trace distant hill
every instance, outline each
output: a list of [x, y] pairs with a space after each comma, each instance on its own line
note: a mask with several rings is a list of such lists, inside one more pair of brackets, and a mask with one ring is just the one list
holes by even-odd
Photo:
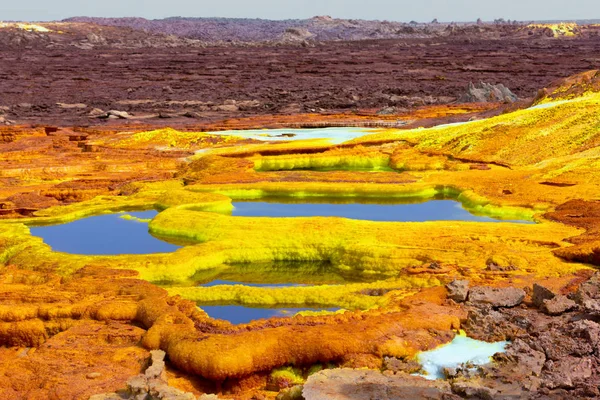
[[491, 35], [508, 34], [516, 28], [525, 26], [521, 23], [483, 24], [478, 25], [474, 24], [409, 23], [382, 21], [343, 19], [335, 19], [328, 16], [318, 16], [309, 19], [275, 20], [216, 18], [194, 18], [174, 17], [156, 20], [150, 20], [142, 18], [108, 18], [76, 17], [65, 20], [65, 22], [83, 22], [145, 30], [149, 32], [168, 34], [207, 41], [261, 42], [278, 41], [286, 38], [290, 40], [334, 41], [339, 40], [389, 39], [444, 36], [458, 33], [470, 26], [476, 26], [479, 33], [486, 33]]

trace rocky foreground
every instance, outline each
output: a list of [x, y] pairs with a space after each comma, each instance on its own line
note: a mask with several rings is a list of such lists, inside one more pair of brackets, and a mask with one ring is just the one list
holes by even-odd
[[596, 398], [600, 397], [600, 326], [598, 319], [600, 312], [600, 274], [595, 274], [574, 290], [566, 288], [557, 293], [539, 284], [534, 284], [527, 294], [523, 289], [478, 287], [468, 290], [468, 281], [454, 282], [448, 285], [450, 298], [466, 301], [468, 315], [463, 325], [469, 336], [488, 341], [511, 340], [506, 353], [498, 353], [491, 365], [474, 368], [465, 367], [445, 369], [446, 381], [430, 381], [408, 374], [419, 370], [418, 363], [387, 359], [382, 372], [346, 369], [322, 371], [310, 377], [302, 390], [306, 400], [363, 399], [473, 399], [565, 399]]

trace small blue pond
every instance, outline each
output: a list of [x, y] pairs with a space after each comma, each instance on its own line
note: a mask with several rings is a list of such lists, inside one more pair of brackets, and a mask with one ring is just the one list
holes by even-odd
[[272, 318], [273, 317], [291, 317], [301, 311], [330, 311], [334, 312], [340, 309], [336, 308], [319, 309], [311, 308], [256, 308], [233, 305], [226, 305], [208, 306], [200, 305], [199, 307], [207, 313], [212, 318], [226, 320], [234, 324], [241, 324], [248, 323], [255, 320]]
[[[409, 222], [432, 221], [514, 222], [519, 223], [534, 223], [530, 221], [506, 221], [472, 214], [462, 207], [460, 203], [452, 200], [433, 200], [420, 203], [405, 204], [332, 203], [325, 199], [313, 200], [309, 202], [294, 203], [278, 200], [255, 202], [234, 202], [233, 216], [294, 217], [331, 216], [362, 220], [383, 221], [404, 221]], [[141, 221], [121, 218], [123, 212], [89, 217], [65, 224], [31, 227], [31, 234], [41, 238], [56, 251], [75, 254], [96, 255], [137, 254], [166, 253], [176, 251], [180, 246], [156, 238], [149, 234], [147, 223]], [[130, 212], [126, 214], [142, 219], [151, 219], [158, 214], [155, 210], [154, 211]]]
[[[173, 252], [180, 247], [155, 238], [148, 233], [148, 224], [140, 221], [123, 219], [119, 213], [89, 217], [65, 224], [47, 226], [31, 227], [31, 234], [42, 238], [46, 244], [50, 245], [54, 251], [76, 254], [93, 255], [141, 254]], [[141, 219], [151, 219], [157, 214], [156, 210], [139, 212], [128, 212], [128, 214]]]
[[511, 221], [495, 219], [490, 217], [474, 215], [462, 207], [461, 203], [451, 200], [434, 200], [426, 202], [409, 204], [367, 204], [359, 203], [337, 204], [314, 202], [293, 203], [277, 202], [233, 202], [234, 208], [232, 215], [237, 216], [286, 217], [308, 217], [312, 216], [335, 217], [342, 217], [361, 220], [413, 222], [450, 220], [463, 221], [490, 222], [504, 222], [533, 223], [529, 221]]

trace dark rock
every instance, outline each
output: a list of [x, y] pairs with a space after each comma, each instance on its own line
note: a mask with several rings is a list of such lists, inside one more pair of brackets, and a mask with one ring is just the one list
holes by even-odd
[[88, 107], [86, 104], [80, 103], [56, 103], [59, 108], [66, 109], [84, 109]]
[[600, 315], [600, 300], [592, 299], [585, 299], [581, 304], [584, 310], [588, 313], [594, 315]]
[[468, 300], [473, 303], [483, 303], [492, 305], [494, 307], [513, 307], [521, 304], [525, 296], [525, 292], [521, 289], [511, 287], [507, 288], [481, 287], [474, 287], [469, 290]]
[[572, 389], [576, 383], [584, 381], [592, 376], [592, 372], [593, 362], [591, 358], [587, 357], [583, 358], [568, 357], [562, 359], [559, 361], [548, 361], [545, 366], [548, 371], [543, 382], [544, 386], [551, 389], [559, 388]]
[[184, 113], [181, 115], [188, 118], [192, 118], [199, 119], [202, 117], [200, 113], [188, 111]]
[[557, 361], [569, 356], [586, 356], [592, 354], [594, 349], [589, 343], [576, 337], [568, 328], [567, 330], [562, 332], [554, 330], [547, 331], [542, 333], [533, 341], [528, 342], [530, 345], [544, 351], [547, 359]]
[[576, 292], [573, 297], [573, 300], [582, 305], [585, 300], [594, 299], [600, 299], [600, 276], [597, 272], [587, 281], [581, 284]]
[[552, 315], [559, 315], [576, 307], [577, 305], [575, 302], [562, 295], [558, 295], [551, 299], [547, 299], [543, 301], [543, 305], [541, 306], [541, 310], [547, 314]]
[[466, 301], [469, 291], [469, 281], [465, 280], [456, 280], [446, 285], [448, 292], [448, 298], [449, 298], [457, 302], [462, 302]]
[[469, 398], [474, 398], [486, 400], [491, 400], [495, 399], [496, 391], [491, 388], [483, 386], [473, 382], [457, 382], [452, 384], [452, 391], [457, 394]]
[[384, 370], [391, 371], [395, 373], [400, 372], [409, 373], [407, 374], [415, 373], [421, 370], [422, 366], [416, 361], [411, 359], [407, 360], [401, 359], [394, 357], [384, 357], [383, 366]]
[[580, 338], [584, 340], [592, 346], [595, 350], [596, 356], [600, 355], [600, 324], [590, 320], [582, 320], [572, 323], [572, 330], [573, 336]]
[[555, 297], [555, 295], [552, 291], [541, 285], [535, 283], [533, 286], [532, 301], [535, 306], [539, 308], [543, 305], [544, 300], [549, 300]]
[[527, 334], [525, 329], [513, 323], [499, 310], [493, 308], [490, 304], [482, 303], [480, 304], [475, 304], [469, 309], [467, 319], [462, 323], [463, 327], [471, 337], [481, 340], [492, 342], [506, 340], [507, 337], [511, 337], [517, 334]]
[[104, 111], [98, 108], [93, 108], [88, 114], [88, 116], [96, 118], [101, 117], [106, 117], [107, 115], [108, 114]]
[[543, 352], [532, 349], [523, 339], [517, 339], [508, 347], [506, 355], [513, 358], [516, 362], [518, 367], [524, 370], [528, 374], [530, 373], [536, 376], [540, 376], [546, 360], [546, 356]]

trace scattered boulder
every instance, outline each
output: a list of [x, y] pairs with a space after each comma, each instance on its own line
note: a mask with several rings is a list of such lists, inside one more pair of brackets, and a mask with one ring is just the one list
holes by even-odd
[[183, 117], [198, 119], [202, 118], [202, 116], [200, 113], [191, 111], [188, 111], [182, 114]]
[[579, 304], [583, 304], [587, 300], [596, 299], [600, 299], [600, 274], [595, 273], [589, 280], [581, 284], [572, 298]]
[[581, 320], [573, 322], [572, 331], [574, 336], [587, 342], [591, 347], [595, 349], [596, 354], [600, 354], [600, 325], [596, 322], [586, 319]]
[[88, 41], [92, 44], [101, 45], [106, 45], [107, 43], [107, 39], [102, 36], [92, 32], [88, 33], [86, 37]]
[[240, 111], [246, 111], [260, 107], [262, 103], [260, 101], [256, 100], [247, 100], [245, 101], [241, 101], [236, 103]]
[[477, 86], [470, 82], [466, 93], [459, 98], [458, 102], [463, 103], [472, 103], [477, 102], [481, 103], [490, 102], [499, 102], [512, 103], [518, 100], [518, 97], [502, 84], [494, 85], [482, 82]]
[[544, 300], [549, 300], [554, 298], [555, 294], [550, 290], [540, 284], [534, 283], [533, 288], [532, 297], [532, 301], [535, 306], [539, 308], [543, 305]]
[[562, 295], [558, 295], [550, 299], [545, 299], [540, 309], [545, 313], [549, 315], [559, 315], [576, 307], [577, 305], [574, 301]]
[[72, 103], [74, 104], [66, 103], [56, 103], [59, 108], [66, 109], [84, 109], [88, 107], [86, 104], [80, 103]]
[[546, 356], [544, 352], [533, 349], [522, 339], [517, 339], [508, 347], [506, 355], [512, 358], [516, 361], [518, 367], [523, 370], [527, 374], [532, 374], [535, 376], [540, 376], [546, 361]]
[[108, 116], [107, 115], [107, 113], [101, 109], [97, 108], [93, 108], [89, 113], [88, 116], [95, 118], [104, 117]]
[[16, 122], [11, 120], [10, 120], [5, 117], [0, 115], [0, 125], [12, 125]]
[[394, 107], [387, 107], [380, 109], [377, 113], [377, 115], [392, 115], [396, 114], [396, 108]]
[[567, 357], [557, 361], [553, 361], [549, 360], [546, 364], [546, 368], [550, 371], [549, 372], [543, 382], [544, 386], [550, 389], [562, 388], [565, 389], [570, 389], [574, 388], [575, 384], [584, 381], [592, 376], [592, 367], [594, 364], [590, 357], [576, 358], [578, 357]]
[[468, 295], [469, 289], [469, 281], [465, 280], [454, 280], [454, 281], [446, 285], [448, 292], [448, 298], [449, 298], [457, 302], [462, 302], [466, 301]]
[[415, 360], [411, 359], [406, 360], [394, 357], [384, 357], [383, 364], [384, 370], [391, 371], [395, 373], [400, 372], [409, 373], [407, 374], [415, 373], [420, 371], [422, 367], [420, 363]]
[[507, 288], [499, 288], [478, 286], [480, 287], [474, 287], [469, 291], [468, 300], [473, 303], [483, 303], [492, 305], [494, 307], [514, 307], [522, 303], [525, 297], [525, 291], [521, 289], [509, 287]]
[[132, 116], [128, 113], [124, 111], [112, 110], [111, 110], [106, 113], [106, 117], [110, 118], [113, 117], [121, 119], [130, 119]]
[[219, 105], [214, 107], [215, 110], [218, 111], [231, 112], [235, 112], [239, 111], [239, 107], [237, 105], [233, 104], [222, 104], [224, 105]]
[[452, 385], [452, 391], [457, 394], [464, 397], [469, 398], [473, 398], [485, 400], [492, 400], [496, 398], [496, 391], [493, 389], [474, 382], [454, 382]]

